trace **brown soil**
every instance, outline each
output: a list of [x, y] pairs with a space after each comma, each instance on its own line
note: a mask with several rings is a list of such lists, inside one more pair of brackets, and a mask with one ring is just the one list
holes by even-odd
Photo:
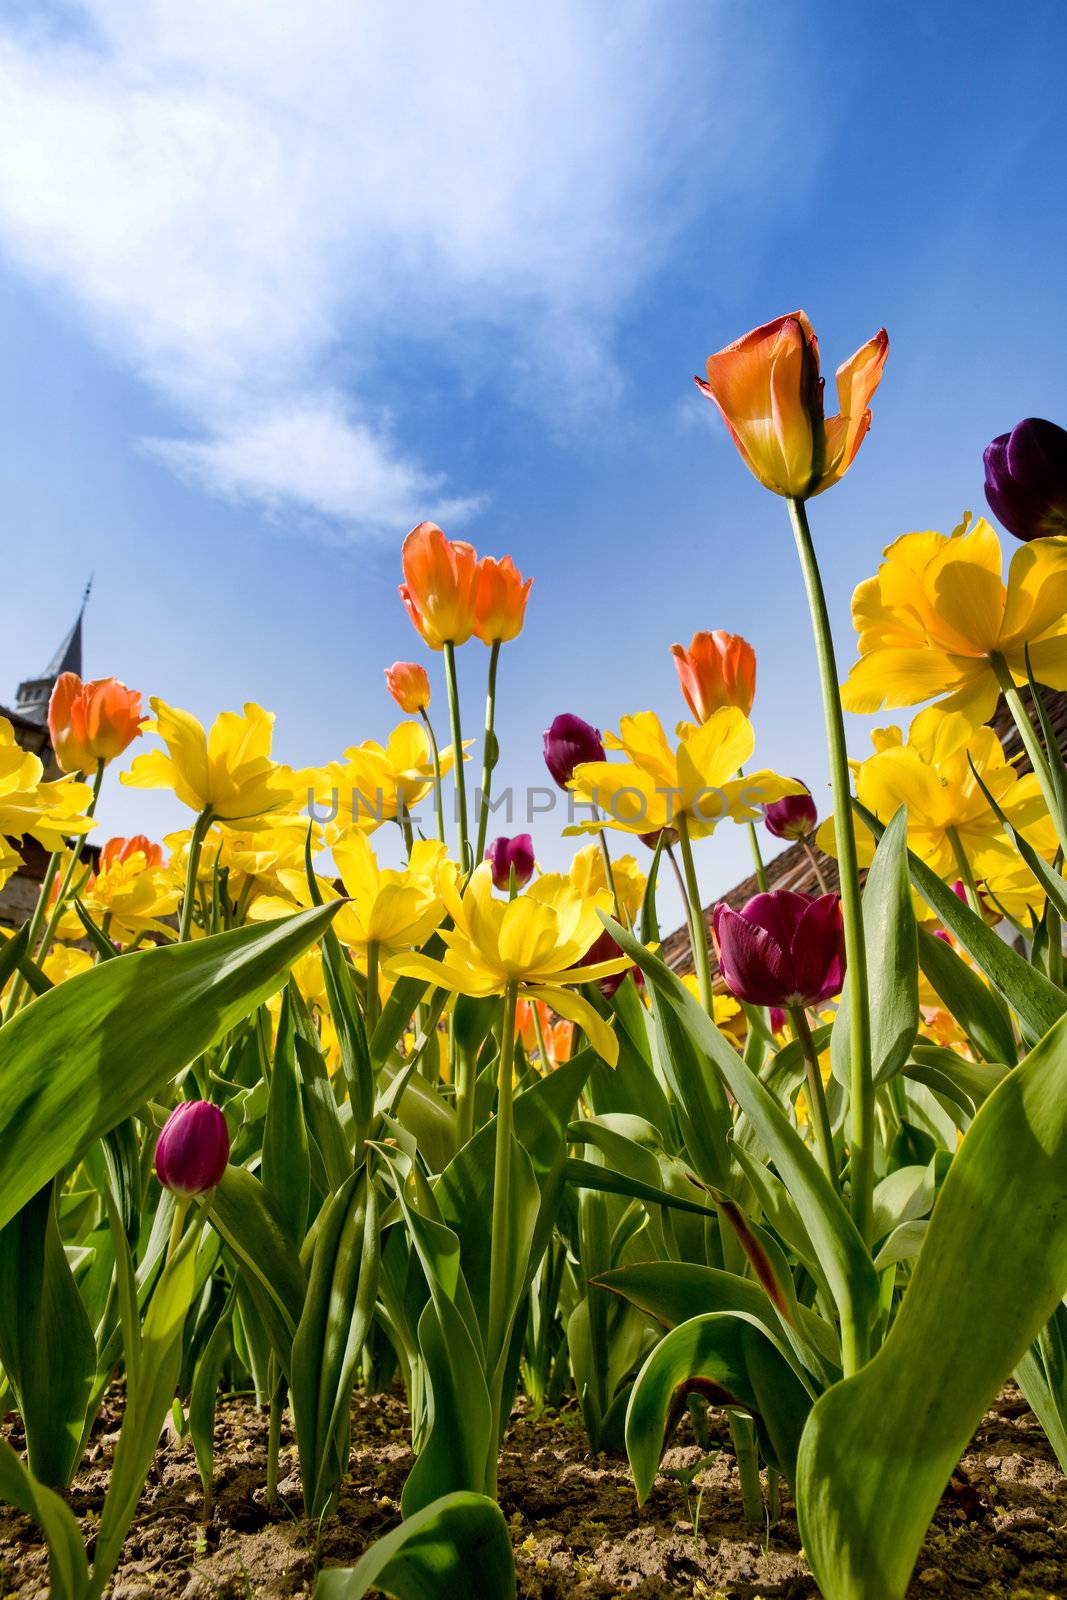
[[[637, 1509], [625, 1461], [590, 1454], [576, 1411], [534, 1420], [520, 1410], [513, 1419], [501, 1466], [500, 1501], [512, 1529], [521, 1600], [602, 1600], [621, 1595], [639, 1600], [810, 1597], [817, 1593], [803, 1561], [790, 1502], [770, 1533], [743, 1522], [733, 1461], [725, 1449], [700, 1477], [700, 1514], [677, 1482], [662, 1476], [645, 1508]], [[264, 1506], [266, 1421], [246, 1398], [224, 1398], [218, 1412], [214, 1516], [204, 1525], [199, 1480], [190, 1444], [170, 1431], [161, 1444], [114, 1583], [113, 1600], [218, 1600], [310, 1596], [318, 1566], [348, 1565], [398, 1518], [399, 1494], [411, 1460], [402, 1401], [389, 1395], [356, 1399], [350, 1472], [337, 1516], [323, 1524], [317, 1552], [314, 1528], [303, 1520], [292, 1435], [284, 1429], [279, 1505]], [[1067, 1594], [1067, 1482], [1019, 1393], [1010, 1387], [986, 1418], [941, 1505], [918, 1563], [911, 1595], [1046, 1600]], [[0, 1595], [25, 1600], [47, 1594], [47, 1553], [33, 1522], [0, 1506]], [[117, 1413], [105, 1406], [69, 1501], [90, 1536], [98, 1518], [117, 1432]], [[702, 1455], [692, 1444], [669, 1451], [665, 1466], [684, 1469]], [[6, 1432], [16, 1446], [21, 1442], [16, 1418], [8, 1418]]]

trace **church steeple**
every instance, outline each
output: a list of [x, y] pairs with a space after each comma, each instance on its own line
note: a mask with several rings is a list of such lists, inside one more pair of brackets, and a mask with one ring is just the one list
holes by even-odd
[[14, 710], [26, 720], [43, 726], [46, 722], [48, 704], [52, 688], [59, 675], [69, 671], [82, 676], [82, 628], [84, 612], [92, 589], [92, 577], [89, 577], [75, 621], [56, 651], [42, 676], [19, 683]]

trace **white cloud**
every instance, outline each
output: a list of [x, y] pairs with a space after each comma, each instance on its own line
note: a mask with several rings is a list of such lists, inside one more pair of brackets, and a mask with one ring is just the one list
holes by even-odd
[[[104, 346], [141, 374], [170, 402], [192, 437], [150, 442], [156, 454], [212, 490], [262, 503], [279, 516], [322, 519], [352, 535], [407, 525], [431, 509], [471, 512], [481, 500], [477, 486], [452, 485], [379, 421], [391, 350], [431, 349], [468, 387], [488, 380], [536, 396], [549, 390], [556, 415], [620, 384], [611, 356], [612, 324], [689, 215], [685, 157], [704, 181], [715, 7], [676, 0], [669, 7], [637, 0], [543, 0], [537, 5], [477, 0], [84, 0], [63, 26], [43, 8], [33, 24], [0, 29], [0, 239], [20, 267], [69, 293]], [[716, 129], [715, 170], [752, 156], [752, 128], [736, 118]], [[419, 384], [409, 385], [404, 422], [418, 427]], [[345, 401], [335, 372], [343, 358]]]

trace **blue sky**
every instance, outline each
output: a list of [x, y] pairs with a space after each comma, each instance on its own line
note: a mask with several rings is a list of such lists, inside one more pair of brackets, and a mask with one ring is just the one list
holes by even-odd
[[[755, 486], [692, 380], [708, 354], [755, 324], [802, 305], [814, 320], [828, 373], [885, 323], [892, 345], [871, 433], [848, 480], [811, 506], [845, 670], [853, 655], [847, 599], [892, 537], [982, 508], [981, 448], [1027, 413], [1067, 420], [1062, 348], [1065, 221], [1061, 99], [1067, 16], [1061, 3], [880, 6], [697, 3], [361, 4], [349, 0], [95, 0], [49, 5], [20, 1], [0, 21], [0, 481], [5, 529], [5, 626], [0, 637], [0, 698], [49, 659], [94, 571], [85, 664], [209, 717], [252, 697], [277, 712], [277, 753], [296, 763], [322, 762], [395, 721], [381, 669], [421, 652], [396, 596], [401, 535], [424, 515], [534, 575], [526, 632], [501, 661], [502, 780], [541, 783], [540, 732], [560, 709], [612, 727], [622, 712], [655, 708], [669, 725], [683, 712], [668, 647], [706, 626], [744, 633], [758, 650], [757, 758], [825, 793], [826, 767], [807, 622], [782, 502]], [[108, 785], [104, 831], [163, 830], [184, 820], [172, 799]], [[708, 896], [748, 870], [744, 833], [726, 824], [698, 855]], [[461, 653], [468, 730], [478, 732], [486, 651], [474, 643]], [[536, 833], [540, 860], [558, 866], [570, 852], [550, 822]], [[864, 723], [853, 719], [854, 753], [867, 749]]]

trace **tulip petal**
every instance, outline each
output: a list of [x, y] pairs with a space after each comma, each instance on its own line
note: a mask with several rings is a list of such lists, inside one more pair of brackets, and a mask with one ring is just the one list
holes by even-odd
[[583, 997], [568, 989], [538, 986], [524, 988], [525, 995], [535, 1001], [543, 1001], [561, 1016], [582, 1028], [595, 1052], [611, 1066], [615, 1066], [618, 1060], [619, 1046], [614, 1032], [597, 1010]]

